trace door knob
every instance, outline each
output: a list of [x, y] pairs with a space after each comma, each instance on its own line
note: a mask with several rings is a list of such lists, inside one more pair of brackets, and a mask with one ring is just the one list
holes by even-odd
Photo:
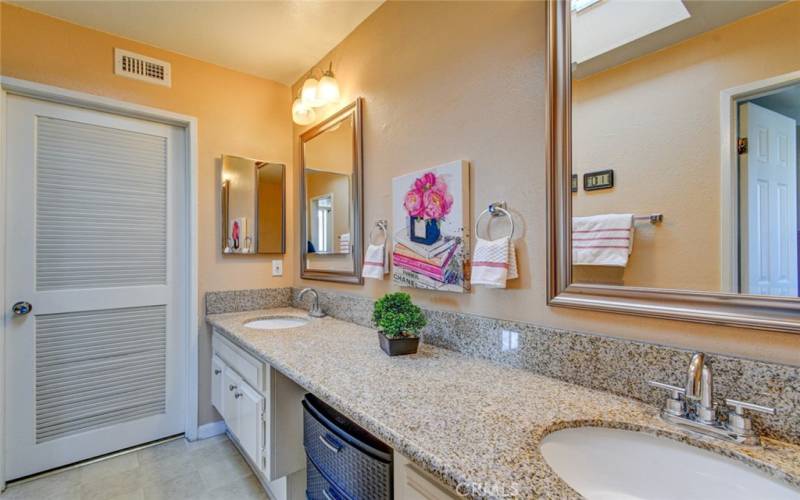
[[24, 301], [20, 301], [15, 303], [12, 307], [13, 313], [18, 316], [26, 315], [32, 311], [32, 305], [28, 302]]

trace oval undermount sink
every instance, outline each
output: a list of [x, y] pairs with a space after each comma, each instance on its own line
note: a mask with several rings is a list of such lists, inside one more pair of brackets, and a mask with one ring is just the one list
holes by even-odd
[[800, 499], [799, 492], [755, 469], [722, 456], [669, 439], [638, 432], [596, 427], [580, 427], [557, 431], [545, 437], [541, 444], [541, 451], [547, 463], [566, 483], [589, 500], [702, 498], [707, 499]]
[[245, 327], [255, 329], [264, 330], [285, 329], [299, 327], [307, 324], [310, 320], [300, 317], [286, 316], [264, 318], [251, 321], [244, 324]]

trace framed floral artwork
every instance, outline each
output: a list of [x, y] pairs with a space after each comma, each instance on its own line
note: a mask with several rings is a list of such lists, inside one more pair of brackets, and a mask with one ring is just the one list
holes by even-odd
[[467, 161], [457, 161], [397, 177], [392, 180], [393, 220], [392, 276], [393, 282], [401, 286], [451, 292], [464, 292], [470, 287], [465, 275], [469, 252], [469, 165]]

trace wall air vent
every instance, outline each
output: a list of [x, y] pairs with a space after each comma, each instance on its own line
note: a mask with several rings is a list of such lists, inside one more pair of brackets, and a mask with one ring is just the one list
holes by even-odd
[[126, 77], [144, 81], [169, 87], [171, 86], [171, 68], [169, 63], [121, 49], [115, 48], [115, 74]]

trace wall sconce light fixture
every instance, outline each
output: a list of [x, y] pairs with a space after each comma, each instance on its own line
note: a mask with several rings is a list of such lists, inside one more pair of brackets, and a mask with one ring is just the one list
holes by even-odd
[[301, 89], [299, 98], [293, 102], [292, 113], [294, 122], [300, 125], [306, 125], [312, 123], [316, 118], [315, 113], [313, 108], [321, 107], [333, 103], [339, 102], [341, 97], [339, 85], [332, 70], [332, 62], [319, 80], [313, 77], [313, 69], [311, 76], [305, 80]]

